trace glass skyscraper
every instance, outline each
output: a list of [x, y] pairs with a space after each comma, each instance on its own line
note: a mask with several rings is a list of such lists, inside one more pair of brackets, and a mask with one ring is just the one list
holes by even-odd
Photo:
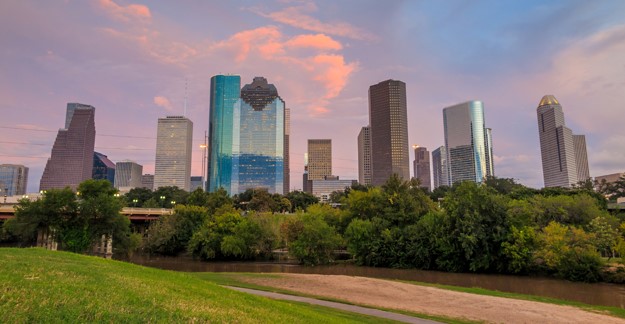
[[5, 164], [0, 164], [0, 196], [4, 196], [5, 194], [8, 196], [20, 195], [24, 195], [26, 191], [28, 179], [28, 174], [29, 168], [23, 165]]
[[494, 176], [494, 168], [493, 161], [491, 131], [485, 127], [483, 102], [479, 101], [471, 101], [445, 108], [443, 111], [444, 122], [445, 144], [447, 159], [447, 179], [450, 184], [461, 181], [467, 181], [481, 182], [488, 176]]
[[114, 184], [115, 178], [115, 163], [109, 160], [107, 156], [103, 154], [98, 152], [94, 152], [93, 169], [92, 174], [92, 178], [98, 180], [108, 180], [112, 184]]
[[[158, 118], [154, 182], [154, 189], [169, 186], [176, 186], [188, 192], [191, 187], [190, 182], [192, 147], [193, 123], [188, 119], [182, 116], [167, 116], [167, 118]], [[138, 187], [141, 186], [141, 171], [135, 178], [137, 182], [134, 186]], [[120, 169], [118, 164], [116, 173], [120, 173]]]
[[285, 171], [286, 150], [285, 145], [288, 118], [284, 102], [280, 97], [275, 86], [262, 77], [257, 77], [249, 84], [240, 89], [240, 76], [218, 75], [211, 78], [211, 96], [209, 130], [210, 146], [208, 172], [209, 176], [208, 185], [211, 192], [222, 187], [232, 195], [242, 192], [250, 188], [265, 188], [271, 193], [285, 193], [285, 178], [289, 176]]

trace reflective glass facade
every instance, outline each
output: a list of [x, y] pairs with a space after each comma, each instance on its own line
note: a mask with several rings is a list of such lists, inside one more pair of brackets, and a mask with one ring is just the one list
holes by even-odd
[[216, 75], [211, 78], [211, 93], [209, 119], [209, 133], [210, 147], [208, 155], [208, 191], [212, 192], [222, 187], [231, 193], [231, 183], [233, 168], [232, 164], [233, 158], [233, 150], [234, 125], [233, 116], [235, 109], [235, 105], [240, 105], [240, 76], [230, 75]]
[[486, 130], [484, 119], [484, 110], [482, 101], [472, 101], [445, 108], [443, 111], [444, 119], [445, 145], [447, 152], [447, 168], [448, 180], [450, 184], [461, 181], [470, 181], [481, 182], [488, 176], [493, 176], [492, 147], [489, 145], [492, 141], [490, 137], [490, 130]]
[[26, 191], [28, 179], [28, 174], [29, 168], [22, 165], [4, 164], [0, 164], [0, 196], [4, 196], [6, 194], [7, 196], [22, 195], [26, 194]]
[[[214, 191], [221, 186], [232, 195], [242, 192], [249, 188], [265, 188], [271, 193], [284, 193], [285, 171], [285, 103], [278, 95], [276, 88], [263, 78], [254, 78], [253, 82], [239, 91], [240, 76], [220, 76], [212, 77], [211, 109], [209, 126], [211, 148], [209, 158], [209, 190]], [[236, 88], [236, 98], [233, 96]]]

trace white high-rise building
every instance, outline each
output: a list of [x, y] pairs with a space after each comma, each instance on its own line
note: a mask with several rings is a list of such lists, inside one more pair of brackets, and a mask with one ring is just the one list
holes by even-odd
[[468, 181], [481, 182], [488, 176], [494, 176], [491, 130], [485, 127], [484, 110], [482, 101], [470, 101], [449, 107], [443, 109], [445, 142], [448, 181], [450, 185], [456, 182], [470, 180]]
[[189, 192], [191, 188], [190, 180], [191, 172], [193, 123], [188, 119], [182, 116], [167, 116], [167, 118], [158, 118], [157, 140], [154, 181], [154, 189], [167, 186], [176, 186]]
[[363, 185], [372, 185], [371, 155], [371, 135], [369, 126], [364, 126], [361, 130], [358, 136], [358, 152], [359, 174], [359, 183]]
[[130, 161], [124, 161], [122, 162], [117, 162], [115, 166], [115, 175], [114, 184], [115, 188], [128, 190], [132, 188], [138, 188], [142, 187], [143, 166], [134, 162]]
[[552, 95], [545, 95], [541, 100], [537, 109], [537, 113], [544, 183], [545, 187], [567, 187], [589, 178], [588, 160], [586, 150], [585, 136], [581, 135], [573, 135], [571, 129], [566, 127], [562, 107], [556, 98]]

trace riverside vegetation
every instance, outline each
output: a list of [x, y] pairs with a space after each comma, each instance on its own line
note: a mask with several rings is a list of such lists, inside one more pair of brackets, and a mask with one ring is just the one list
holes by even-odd
[[[355, 186], [332, 194], [332, 201], [341, 205], [339, 209], [320, 203], [311, 195], [297, 191], [284, 196], [252, 189], [230, 198], [224, 190], [208, 193], [198, 190], [188, 194], [175, 187], [160, 188], [156, 191], [134, 189], [116, 202], [133, 206], [154, 207], [174, 207], [174, 213], [151, 223], [144, 235], [131, 234], [127, 228], [118, 232], [122, 239], [116, 239], [116, 252], [130, 251], [139, 245], [148, 252], [169, 255], [187, 253], [204, 260], [248, 260], [271, 259], [273, 250], [282, 248], [302, 263], [312, 265], [332, 262], [335, 249], [347, 249], [357, 264], [378, 267], [412, 268], [459, 272], [522, 274], [548, 274], [571, 280], [593, 282], [600, 281], [625, 282], [625, 268], [621, 265], [625, 250], [625, 227], [622, 214], [607, 211], [607, 199], [589, 182], [580, 183], [572, 189], [550, 188], [538, 190], [525, 187], [511, 179], [489, 178], [482, 184], [463, 182], [450, 187], [442, 187], [429, 194], [420, 188], [417, 180], [404, 181], [393, 175], [382, 187]], [[61, 228], [64, 249], [79, 251], [101, 232], [96, 222], [106, 213], [98, 209], [95, 217], [92, 209], [79, 208], [67, 218], [65, 212], [83, 204], [92, 194], [77, 196], [67, 189], [63, 191], [50, 191], [38, 202], [21, 202], [17, 209], [16, 218], [4, 224], [4, 238], [24, 241], [33, 240], [35, 228], [46, 226]], [[621, 179], [623, 187], [610, 187], [612, 198], [625, 194], [625, 179]], [[108, 193], [96, 197], [105, 203], [114, 198]], [[35, 216], [47, 208], [55, 210], [46, 217]], [[78, 228], [66, 219], [82, 219]], [[84, 244], [72, 243], [74, 237], [84, 238]], [[93, 187], [100, 182], [89, 180], [88, 186]]]
[[137, 323], [154, 322], [170, 323], [187, 322], [223, 322], [256, 323], [260, 321], [278, 323], [371, 323], [388, 322], [381, 319], [314, 306], [268, 299], [234, 291], [184, 273], [148, 268], [117, 261], [65, 252], [54, 252], [36, 248], [32, 249], [0, 248], [0, 323], [36, 323], [103, 322]]

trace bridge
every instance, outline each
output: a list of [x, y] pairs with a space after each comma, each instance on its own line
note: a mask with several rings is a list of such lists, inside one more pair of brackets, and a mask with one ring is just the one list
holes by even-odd
[[[159, 208], [144, 208], [124, 207], [121, 212], [121, 213], [129, 218], [131, 222], [145, 222], [152, 221], [157, 219], [163, 215], [169, 215], [173, 214], [173, 209]], [[10, 204], [6, 205], [0, 205], [0, 222], [14, 217], [15, 215], [14, 205]]]

